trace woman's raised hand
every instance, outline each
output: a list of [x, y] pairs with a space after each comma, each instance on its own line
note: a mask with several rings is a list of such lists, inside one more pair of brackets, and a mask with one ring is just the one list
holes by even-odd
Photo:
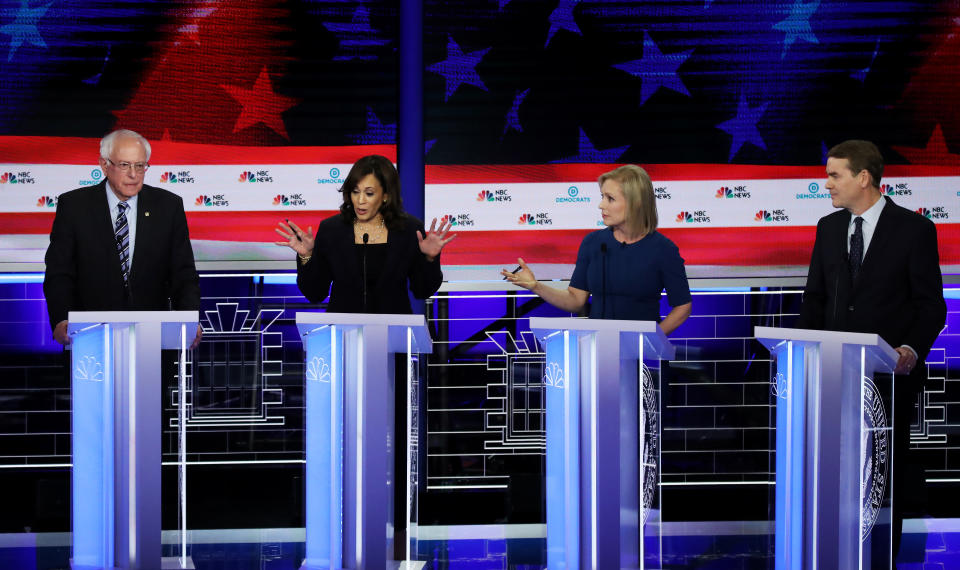
[[507, 281], [525, 289], [533, 290], [538, 283], [531, 269], [526, 264], [522, 258], [518, 258], [518, 262], [519, 268], [515, 272], [511, 272], [505, 269], [501, 269], [501, 273]]
[[434, 218], [428, 231], [425, 236], [418, 230], [417, 235], [420, 251], [427, 257], [429, 261], [433, 261], [440, 253], [444, 246], [456, 237], [456, 233], [447, 237], [447, 236], [452, 225], [449, 220], [442, 222], [439, 227], [435, 227], [438, 219]]
[[284, 241], [276, 241], [275, 245], [287, 246], [294, 250], [300, 256], [307, 257], [312, 255], [314, 247], [314, 239], [312, 236], [312, 226], [308, 228], [306, 232], [302, 230], [294, 223], [288, 220], [278, 222], [278, 227], [275, 229], [276, 233], [282, 237]]

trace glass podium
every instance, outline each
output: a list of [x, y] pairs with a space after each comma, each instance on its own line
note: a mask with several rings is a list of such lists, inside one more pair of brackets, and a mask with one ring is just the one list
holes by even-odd
[[546, 483], [547, 559], [549, 569], [604, 568], [660, 568], [662, 555], [662, 511], [660, 487], [661, 411], [659, 359], [673, 359], [674, 349], [656, 322], [591, 319], [532, 317], [529, 327], [545, 346], [546, 438]]
[[[161, 349], [180, 350], [178, 379], [181, 394], [185, 393], [186, 352], [197, 331], [198, 311], [104, 311], [100, 312], [70, 312], [68, 332], [71, 336], [72, 442], [72, 569], [121, 569], [194, 568], [186, 547], [186, 491], [185, 430], [181, 426], [178, 433], [179, 472], [177, 556], [161, 557], [161, 424], [162, 380]], [[179, 398], [179, 425], [184, 426], [185, 398]]]
[[877, 334], [755, 327], [755, 337], [770, 350], [776, 362], [772, 385], [776, 406], [775, 569], [792, 570], [825, 568], [870, 569], [893, 568], [891, 523], [894, 492], [892, 483], [894, 422], [893, 407], [894, 368], [898, 354]]
[[[407, 562], [415, 559], [417, 550], [417, 493], [420, 485], [418, 444], [421, 421], [419, 413], [423, 390], [418, 371], [418, 354], [432, 352], [432, 342], [422, 315], [310, 313], [297, 313], [296, 320], [305, 351], [306, 465], [306, 556], [301, 569], [379, 569], [398, 566], [397, 555]], [[405, 355], [406, 437], [395, 434], [395, 358], [396, 354]], [[394, 485], [406, 480], [404, 528], [394, 528]], [[405, 444], [405, 473], [394, 473], [395, 454], [401, 441]], [[400, 535], [406, 543], [398, 547], [393, 542]]]

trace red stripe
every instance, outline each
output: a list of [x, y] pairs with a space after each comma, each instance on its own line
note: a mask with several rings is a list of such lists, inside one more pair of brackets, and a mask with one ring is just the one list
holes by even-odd
[[190, 232], [191, 239], [206, 240], [216, 240], [238, 242], [273, 242], [280, 239], [274, 230], [279, 222], [288, 219], [305, 231], [310, 227], [314, 232], [321, 221], [337, 213], [336, 211], [302, 210], [284, 211], [279, 209], [275, 211], [229, 211], [207, 212], [190, 211], [186, 213]]
[[[427, 165], [425, 175], [427, 184], [488, 183], [492, 184], [594, 181], [602, 174], [611, 170], [619, 165], [601, 164], [549, 164], [545, 165]], [[698, 180], [708, 180], [723, 181], [728, 180], [826, 178], [824, 166], [788, 166], [709, 164], [654, 164], [643, 165], [654, 182]], [[953, 166], [899, 165], [885, 167], [886, 177], [923, 176], [960, 176], [960, 168]]]
[[[242, 211], [186, 212], [191, 239], [243, 242], [273, 242], [276, 235], [274, 229], [280, 221], [288, 218], [306, 231], [309, 226], [315, 230], [319, 222], [337, 213], [336, 211], [306, 210], [278, 211]], [[33, 235], [46, 235], [50, 233], [54, 217], [53, 210], [36, 213], [0, 213], [0, 225], [6, 234]]]
[[[808, 263], [815, 235], [815, 227], [735, 228], [688, 228], [659, 230], [677, 244], [687, 265], [743, 265], [747, 266], [768, 265], [804, 265]], [[551, 263], [574, 264], [582, 238], [591, 230], [542, 230], [538, 231], [477, 231], [461, 232], [443, 251], [443, 263], [453, 265], [509, 265], [515, 263], [517, 257], [523, 257], [527, 263]], [[512, 244], [507, 249], [503, 244]]]
[[[659, 230], [676, 244], [687, 265], [756, 266], [806, 266], [809, 262], [816, 231], [814, 226], [779, 226], [758, 228], [675, 228]], [[450, 265], [511, 265], [519, 256], [532, 263], [575, 263], [580, 243], [589, 230], [543, 230], [539, 231], [462, 231], [443, 251], [443, 263]], [[960, 224], [942, 224], [937, 226], [940, 261], [941, 265], [960, 265]], [[511, 244], [508, 249], [504, 244]]]
[[[396, 163], [396, 147], [392, 145], [368, 145], [321, 147], [288, 146], [282, 147], [240, 146], [188, 143], [160, 140], [151, 142], [152, 154], [150, 161], [152, 165], [180, 165], [311, 164], [326, 163], [351, 164], [361, 157], [370, 154], [382, 154]], [[0, 136], [0, 155], [3, 163], [48, 164], [94, 164], [99, 156], [99, 139], [71, 137], [13, 136]]]
[[52, 209], [35, 213], [0, 213], [0, 225], [3, 229], [3, 234], [24, 235], [30, 235], [49, 234], [51, 229], [55, 213]]
[[[753, 266], [807, 265], [815, 236], [815, 226], [777, 226], [750, 228], [673, 228], [659, 230], [676, 243], [688, 265]], [[532, 263], [574, 263], [580, 243], [589, 230], [550, 230], [518, 231], [463, 231], [444, 249], [443, 262], [448, 265], [511, 265], [519, 256]], [[187, 212], [191, 239], [266, 243], [275, 241], [274, 229], [278, 222], [288, 217], [303, 229], [316, 228], [320, 221], [335, 214], [335, 211], [289, 211], [278, 210], [249, 212], [226, 211], [210, 212]], [[49, 234], [54, 215], [51, 211], [38, 213], [0, 213], [0, 226], [9, 234], [41, 235]], [[960, 265], [960, 224], [937, 224], [940, 265]]]

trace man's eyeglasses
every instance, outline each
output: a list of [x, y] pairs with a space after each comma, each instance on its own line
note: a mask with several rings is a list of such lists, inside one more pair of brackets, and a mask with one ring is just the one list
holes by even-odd
[[137, 174], [145, 172], [149, 168], [149, 164], [140, 162], [136, 163], [124, 162], [115, 162], [107, 157], [105, 160], [119, 169], [124, 172], [129, 172], [132, 168]]

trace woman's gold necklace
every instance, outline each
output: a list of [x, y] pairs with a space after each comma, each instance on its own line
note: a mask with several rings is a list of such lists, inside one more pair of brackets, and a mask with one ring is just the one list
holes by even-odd
[[368, 231], [365, 232], [363, 227], [359, 221], [355, 219], [354, 224], [355, 234], [355, 238], [362, 238], [363, 233], [367, 233], [371, 234], [369, 238], [369, 243], [378, 243], [381, 239], [385, 228], [383, 218], [381, 214], [377, 214], [377, 225], [374, 227], [372, 232]]

